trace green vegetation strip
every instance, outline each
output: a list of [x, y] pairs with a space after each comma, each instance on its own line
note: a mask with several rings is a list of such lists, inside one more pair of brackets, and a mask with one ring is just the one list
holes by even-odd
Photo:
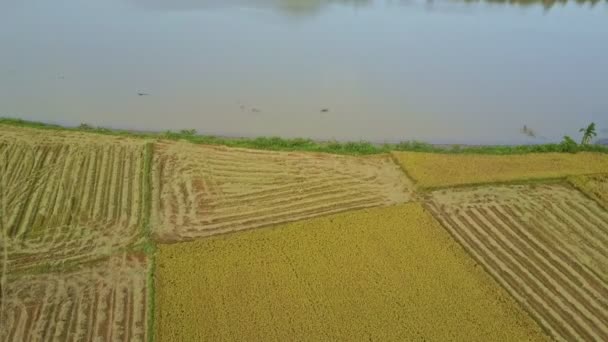
[[151, 172], [153, 153], [153, 143], [147, 143], [144, 148], [144, 159], [142, 176], [143, 178], [142, 203], [143, 217], [142, 227], [144, 239], [144, 244], [143, 249], [149, 260], [149, 267], [147, 271], [146, 287], [147, 319], [147, 342], [154, 342], [155, 332], [154, 326], [155, 322], [155, 285], [154, 281], [156, 262], [156, 246], [154, 241], [151, 237], [151, 226], [150, 222], [151, 212], [151, 179], [152, 177]]
[[564, 142], [557, 144], [527, 145], [470, 146], [453, 145], [449, 146], [439, 146], [417, 141], [407, 141], [395, 144], [375, 144], [367, 141], [353, 142], [319, 141], [303, 138], [286, 139], [278, 137], [232, 138], [203, 135], [197, 135], [195, 130], [183, 130], [179, 132], [144, 132], [94, 127], [87, 124], [82, 124], [78, 127], [67, 127], [56, 125], [11, 118], [0, 118], [0, 124], [43, 129], [88, 132], [109, 135], [159, 139], [184, 140], [199, 144], [220, 145], [235, 147], [283, 151], [302, 151], [357, 155], [364, 155], [384, 153], [392, 151], [408, 151], [459, 154], [493, 154], [500, 155], [555, 152], [580, 152], [584, 151], [593, 152], [608, 153], [608, 147], [600, 145], [580, 145]]

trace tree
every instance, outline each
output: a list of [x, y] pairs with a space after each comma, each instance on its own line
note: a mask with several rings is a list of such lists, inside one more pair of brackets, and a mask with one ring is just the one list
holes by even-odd
[[582, 128], [578, 131], [584, 133], [581, 141], [581, 145], [588, 145], [593, 137], [597, 136], [595, 125], [595, 123], [591, 122], [593, 123], [589, 124], [586, 128]]

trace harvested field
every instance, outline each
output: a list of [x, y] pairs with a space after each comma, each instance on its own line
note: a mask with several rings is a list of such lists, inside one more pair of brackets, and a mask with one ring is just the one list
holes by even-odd
[[432, 193], [429, 207], [451, 233], [533, 316], [556, 340], [573, 341], [608, 341], [608, 212], [575, 189], [565, 185], [519, 185], [436, 191]]
[[602, 174], [600, 175], [582, 176], [578, 176], [570, 177], [569, 180], [574, 186], [583, 192], [591, 198], [595, 200], [608, 210], [608, 174]]
[[142, 257], [127, 256], [113, 258], [71, 273], [24, 275], [9, 280], [5, 296], [2, 300], [0, 319], [2, 326], [0, 330], [0, 341], [146, 341], [146, 265]]
[[563, 178], [567, 176], [606, 172], [608, 168], [608, 154], [584, 152], [575, 154], [559, 153], [550, 153], [515, 155], [442, 154], [414, 152], [392, 152], [406, 171], [415, 181], [420, 186], [424, 188], [434, 188], [473, 184], [554, 178]]
[[212, 237], [195, 241], [159, 246], [157, 258], [156, 299], [156, 338], [160, 341], [280, 341], [307, 340], [311, 341], [342, 340], [410, 341], [415, 340], [509, 341], [542, 340], [546, 338], [538, 326], [489, 275], [483, 271], [418, 203], [370, 209], [321, 217], [280, 226]]
[[388, 205], [407, 201], [410, 197], [410, 183], [398, 166], [386, 155], [366, 157], [357, 157], [295, 152], [275, 152], [200, 145], [178, 142], [155, 143], [153, 167], [152, 223], [155, 235], [163, 241], [176, 241], [297, 220], [328, 214], [369, 207]]
[[41, 260], [45, 263], [82, 262], [109, 255], [115, 251], [133, 244], [141, 240], [143, 213], [142, 199], [143, 189], [144, 143], [91, 144], [84, 142], [77, 144], [51, 143], [45, 140], [39, 141], [33, 140], [27, 143], [0, 143], [0, 203], [6, 206], [1, 225], [8, 236], [0, 242], [1, 248], [7, 243], [9, 272], [23, 270], [37, 266]]

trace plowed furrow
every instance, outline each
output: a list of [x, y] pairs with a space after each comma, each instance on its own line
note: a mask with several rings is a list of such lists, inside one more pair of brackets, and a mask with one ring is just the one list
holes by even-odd
[[362, 158], [324, 154], [291, 153], [224, 148], [169, 142], [155, 143], [152, 171], [153, 189], [152, 198], [153, 214], [152, 221], [155, 235], [175, 242], [181, 236], [188, 239], [231, 230], [248, 229], [293, 219], [306, 217], [363, 206], [377, 206], [395, 204], [409, 200], [411, 184], [398, 167], [388, 158]]
[[534, 211], [534, 216], [539, 218], [541, 225], [549, 225], [556, 231], [564, 242], [577, 249], [591, 260], [597, 261], [601, 262], [602, 257], [601, 252], [593, 248], [594, 242], [587, 237], [584, 233], [574, 227], [569, 226], [568, 223], [563, 221], [550, 210], [544, 210], [540, 208]]
[[[206, 236], [225, 233], [233, 231], [236, 224], [242, 230], [264, 227], [281, 223], [286, 223], [326, 215], [348, 211], [359, 210], [375, 206], [364, 200], [358, 200], [344, 205], [337, 205], [325, 207], [321, 211], [317, 208], [311, 209], [305, 209], [300, 211], [273, 215], [260, 218], [231, 222], [231, 221], [219, 224], [209, 225], [202, 233], [195, 231], [191, 233], [187, 231], [183, 233], [183, 239], [190, 239], [199, 236]], [[161, 236], [161, 238], [171, 242], [175, 241], [175, 238], [168, 236]]]
[[[300, 192], [296, 192], [284, 197], [266, 197], [256, 202], [261, 207], [273, 208], [271, 211], [289, 210], [290, 207], [294, 207], [305, 206], [316, 203], [338, 203], [355, 198], [367, 198], [375, 202], [381, 202], [383, 199], [372, 192], [354, 191], [345, 191], [333, 185], [329, 185], [324, 188], [304, 190]], [[229, 202], [213, 204], [214, 216], [220, 216], [237, 212], [241, 215], [247, 215], [259, 213], [260, 215], [264, 215], [265, 210], [256, 210], [248, 213], [247, 209], [248, 205], [248, 201]]]
[[222, 223], [228, 223], [233, 221], [250, 222], [254, 219], [258, 221], [262, 221], [269, 217], [277, 216], [277, 213], [288, 215], [298, 215], [301, 211], [316, 212], [322, 212], [329, 208], [339, 207], [343, 205], [347, 207], [352, 203], [367, 203], [371, 206], [378, 205], [377, 200], [371, 196], [367, 198], [350, 195], [344, 195], [340, 194], [339, 196], [333, 196], [314, 198], [307, 201], [292, 201], [286, 200], [279, 203], [273, 208], [265, 210], [246, 210], [244, 206], [239, 214], [221, 215], [211, 215], [206, 222], [211, 226]]
[[486, 225], [477, 217], [473, 216], [470, 214], [459, 217], [469, 228], [474, 230], [478, 237], [483, 240], [494, 250], [495, 254], [503, 263], [509, 267], [508, 270], [514, 273], [543, 299], [545, 306], [554, 308], [557, 314], [561, 316], [576, 332], [586, 340], [593, 340], [598, 338], [591, 332], [592, 326], [587, 322], [587, 318], [579, 312], [571, 301], [561, 295], [561, 289], [541, 272], [541, 270], [525, 258], [517, 258], [517, 251], [510, 247], [507, 242], [494, 236]]
[[469, 232], [463, 226], [455, 215], [443, 215], [438, 208], [435, 208], [434, 213], [455, 238], [458, 241], [472, 254], [497, 281], [501, 283], [512, 296], [521, 303], [528, 305], [529, 310], [540, 323], [554, 336], [560, 337], [559, 340], [575, 340], [579, 338], [573, 330], [563, 322], [553, 310], [545, 310], [539, 296], [531, 290], [525, 287], [525, 284], [511, 272], [506, 271], [507, 267], [499, 260], [494, 255], [491, 248], [488, 247]]
[[[595, 225], [586, 218], [580, 216], [579, 212], [571, 208], [564, 203], [554, 203], [549, 210], [552, 213], [560, 220], [568, 225], [568, 226], [576, 228], [580, 236], [588, 238], [589, 244], [595, 244], [594, 249], [601, 245], [608, 245], [608, 236], [602, 228]], [[546, 206], [549, 206], [551, 202], [546, 200], [542, 203]], [[608, 258], [608, 252], [603, 254]]]
[[475, 256], [506, 289], [531, 312], [534, 317], [558, 340], [608, 340], [608, 251], [608, 222], [605, 218], [606, 212], [589, 199], [573, 189], [560, 185], [544, 185], [540, 186], [509, 186], [452, 190], [433, 193], [428, 207], [460, 243]]
[[491, 238], [497, 241], [501, 241], [506, 250], [527, 269], [539, 284], [543, 284], [552, 294], [557, 300], [564, 304], [564, 306], [573, 316], [581, 319], [585, 325], [585, 329], [590, 329], [600, 336], [607, 336], [606, 321], [605, 313], [603, 313], [588, 300], [583, 294], [572, 287], [569, 279], [562, 274], [558, 269], [554, 268], [528, 246], [522, 243], [511, 233], [508, 227], [504, 228], [503, 223], [499, 223], [493, 218], [491, 214], [473, 209], [470, 214], [490, 234]]
[[584, 291], [589, 298], [591, 305], [598, 306], [601, 311], [608, 312], [608, 289], [602, 286], [601, 280], [585, 270], [570, 260], [563, 248], [549, 238], [540, 234], [528, 224], [524, 222], [517, 216], [513, 215], [511, 210], [497, 207], [493, 207], [489, 209], [509, 227], [524, 240], [527, 241], [531, 249], [538, 253], [552, 264], [554, 268], [563, 271], [568, 280], [571, 284], [573, 289]]
[[313, 191], [320, 188], [326, 188], [330, 182], [340, 184], [345, 187], [354, 187], [360, 184], [359, 182], [345, 178], [332, 180], [328, 179], [298, 179], [298, 181], [280, 186], [276, 186], [269, 189], [264, 189], [243, 193], [230, 193], [228, 192], [216, 198], [212, 197], [209, 199], [211, 203], [231, 201], [238, 201], [261, 200], [274, 197], [287, 195], [304, 190], [309, 191]]

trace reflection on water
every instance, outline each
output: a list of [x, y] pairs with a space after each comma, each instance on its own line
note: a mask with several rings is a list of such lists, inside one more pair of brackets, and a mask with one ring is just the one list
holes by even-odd
[[272, 135], [383, 141], [417, 139], [440, 143], [532, 143], [560, 140], [565, 133], [577, 137], [577, 129], [594, 120], [605, 137], [608, 133], [608, 99], [605, 86], [608, 75], [608, 43], [608, 1], [530, 1], [322, 0], [55, 0], [0, 0], [0, 115], [76, 125], [85, 122], [95, 125], [156, 130], [192, 128], [204, 133], [232, 135]]
[[[329, 5], [344, 5], [354, 7], [360, 7], [372, 4], [373, 0], [176, 0], [172, 1], [162, 0], [128, 0], [140, 8], [171, 11], [182, 10], [180, 11], [233, 7], [243, 8], [274, 9], [290, 14], [303, 15], [317, 14]], [[580, 5], [593, 7], [599, 3], [606, 2], [607, 0], [497, 0], [450, 0], [456, 3], [461, 2], [472, 4], [485, 3], [501, 5], [511, 5], [524, 7], [541, 6], [547, 10], [555, 6], [561, 6], [571, 3]], [[422, 1], [414, 0], [387, 0], [388, 3], [404, 5], [417, 5], [424, 3], [428, 8], [432, 8], [437, 1], [433, 0], [426, 0]]]
[[207, 0], [203, 1], [191, 0], [177, 0], [173, 1], [159, 0], [129, 0], [137, 6], [141, 8], [172, 11], [177, 10], [187, 10], [208, 9], [232, 7], [242, 8], [265, 9], [276, 9], [285, 13], [297, 15], [309, 15], [319, 13], [322, 9], [328, 5], [335, 4], [347, 5], [355, 7], [364, 6], [371, 3], [371, 0], [253, 0]]

